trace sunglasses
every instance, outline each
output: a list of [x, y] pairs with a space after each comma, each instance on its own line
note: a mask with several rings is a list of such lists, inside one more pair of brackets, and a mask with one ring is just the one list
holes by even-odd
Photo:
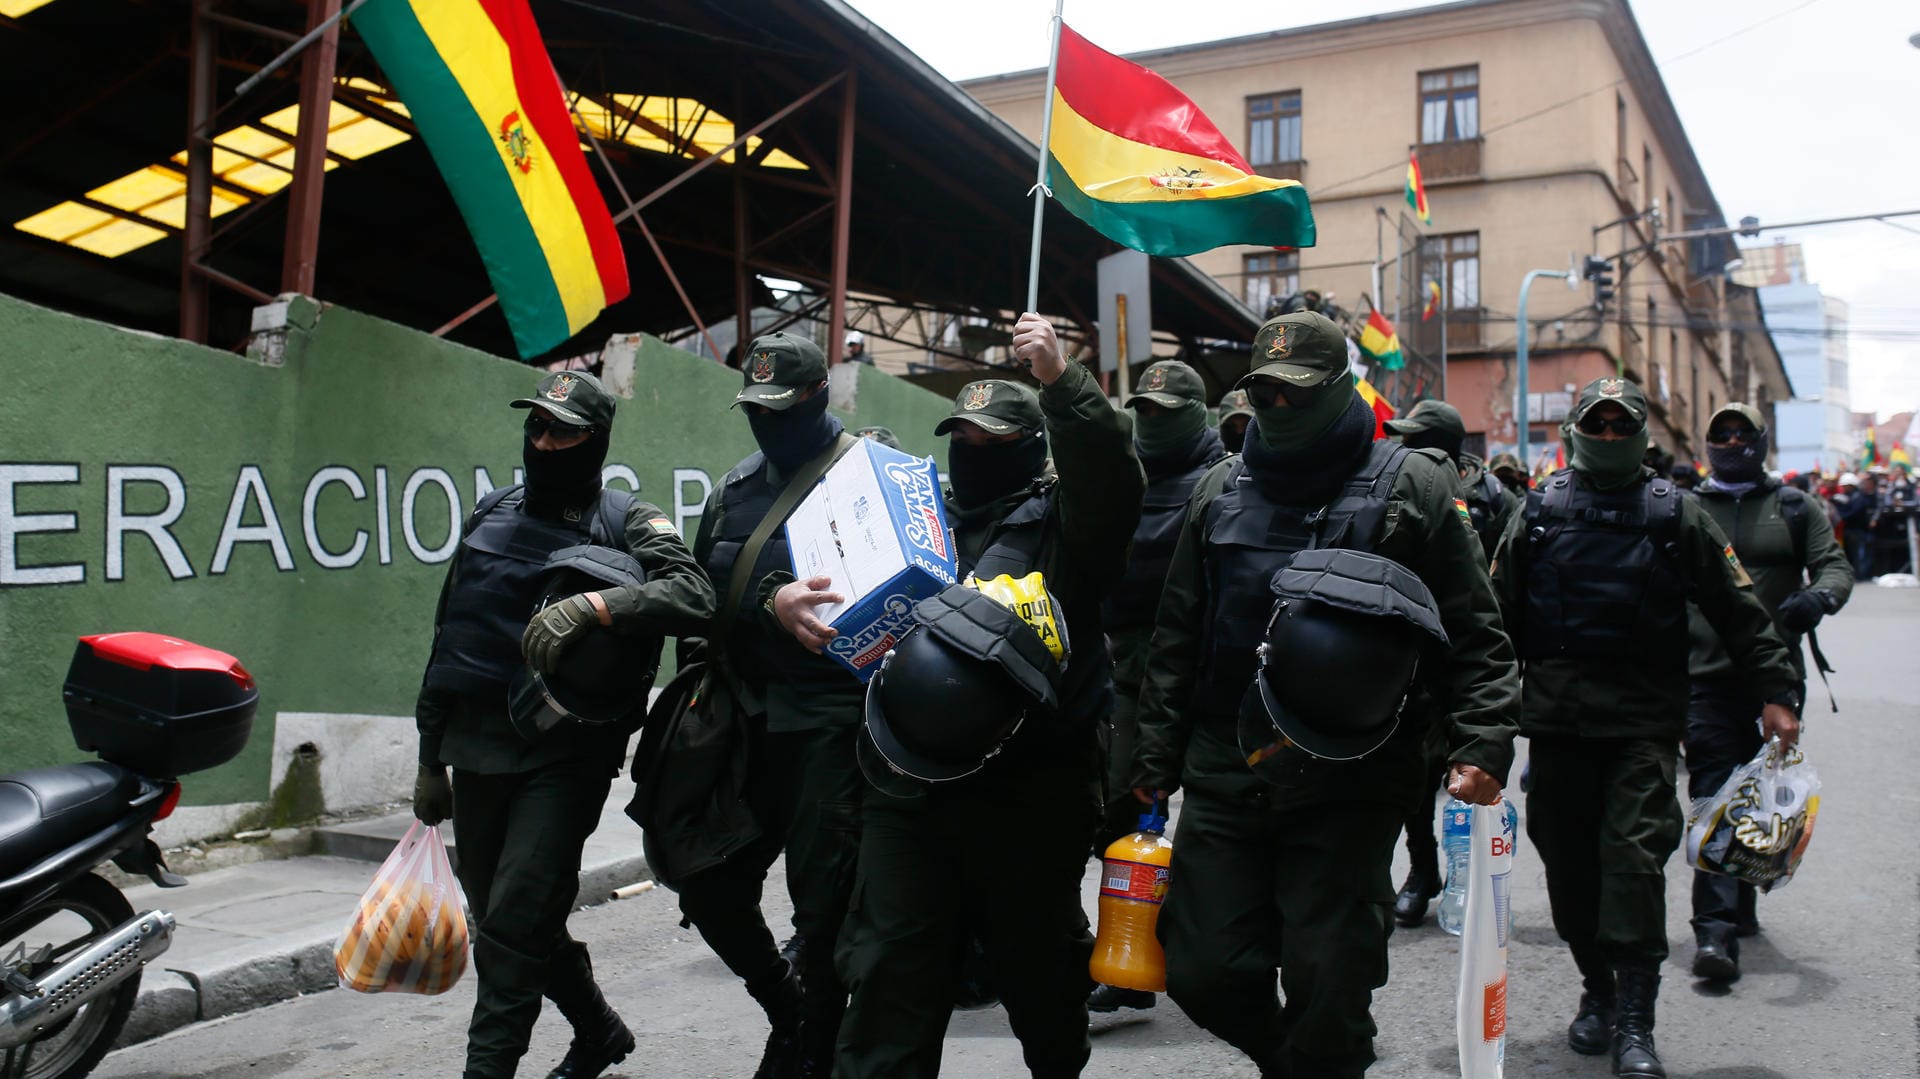
[[1265, 409], [1274, 407], [1278, 401], [1284, 399], [1289, 407], [1299, 409], [1309, 405], [1326, 392], [1327, 382], [1311, 387], [1298, 387], [1268, 378], [1253, 380], [1246, 388], [1247, 397], [1254, 407]]
[[1620, 436], [1631, 436], [1638, 433], [1643, 427], [1642, 421], [1629, 416], [1617, 417], [1609, 419], [1589, 414], [1577, 422], [1577, 428], [1585, 434], [1597, 436], [1609, 430]]
[[596, 429], [592, 426], [567, 423], [549, 415], [530, 412], [525, 422], [525, 431], [529, 439], [535, 439], [550, 433], [557, 439], [590, 436]]
[[1758, 437], [1758, 432], [1749, 427], [1743, 426], [1717, 427], [1708, 433], [1707, 439], [1709, 443], [1725, 445], [1737, 442], [1744, 444], [1750, 443]]

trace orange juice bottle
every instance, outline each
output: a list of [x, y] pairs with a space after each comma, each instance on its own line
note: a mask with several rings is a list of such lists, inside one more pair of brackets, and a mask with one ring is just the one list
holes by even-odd
[[1099, 896], [1099, 926], [1089, 974], [1099, 984], [1157, 993], [1165, 989], [1165, 955], [1154, 931], [1168, 883], [1173, 844], [1163, 835], [1168, 819], [1157, 811], [1140, 815], [1139, 830], [1112, 843], [1104, 853]]

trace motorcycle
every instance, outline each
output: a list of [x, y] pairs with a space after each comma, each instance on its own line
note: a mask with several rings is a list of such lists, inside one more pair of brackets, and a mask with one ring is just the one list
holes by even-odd
[[144, 874], [164, 889], [188, 883], [169, 871], [150, 830], [173, 812], [181, 796], [179, 776], [224, 764], [245, 748], [258, 702], [258, 689], [244, 667], [231, 655], [165, 635], [134, 632], [81, 637], [62, 692], [76, 744], [102, 760], [0, 775], [0, 1079], [77, 1079], [89, 1073], [113, 1046], [135, 1005], [142, 969], [170, 947], [175, 918], [163, 909], [136, 913], [123, 893], [93, 870], [110, 861], [128, 873]]

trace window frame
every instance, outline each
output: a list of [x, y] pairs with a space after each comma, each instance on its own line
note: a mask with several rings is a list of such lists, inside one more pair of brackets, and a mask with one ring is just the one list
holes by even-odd
[[[1425, 146], [1477, 141], [1482, 135], [1479, 106], [1481, 84], [1480, 65], [1476, 63], [1421, 71], [1416, 74], [1416, 129], [1419, 145]], [[1440, 138], [1429, 139], [1426, 119], [1429, 95], [1445, 101], [1445, 112], [1441, 120]], [[1461, 98], [1470, 96], [1472, 101], [1473, 131], [1461, 134], [1458, 108]], [[1445, 84], [1429, 88], [1428, 79], [1443, 79]], [[1458, 82], [1459, 76], [1471, 74], [1471, 84]]]
[[[1245, 151], [1247, 160], [1257, 173], [1297, 179], [1300, 166], [1304, 165], [1304, 94], [1300, 88], [1249, 95], [1245, 99], [1246, 134]], [[1271, 158], [1262, 161], [1256, 151], [1258, 147], [1256, 133], [1261, 125], [1270, 125]], [[1282, 135], [1289, 120], [1293, 121], [1291, 156], [1282, 156], [1288, 148], [1283, 145]], [[1256, 115], [1255, 111], [1257, 105], [1265, 105], [1268, 110]]]
[[[1442, 288], [1441, 305], [1450, 317], [1454, 312], [1477, 312], [1481, 309], [1480, 234], [1478, 230], [1433, 234], [1423, 237], [1421, 258], [1422, 288], [1425, 280], [1436, 279], [1428, 275], [1428, 270], [1437, 260], [1441, 273], [1436, 277]], [[1458, 293], [1457, 267], [1471, 262], [1471, 301], [1464, 304], [1456, 301]], [[1460, 250], [1464, 246], [1470, 246], [1470, 250]]]
[[[1283, 298], [1301, 290], [1300, 251], [1264, 250], [1242, 254], [1241, 299], [1257, 315], [1263, 317], [1268, 303], [1275, 298]], [[1255, 281], [1265, 281], [1267, 285], [1259, 302], [1255, 302], [1250, 290]], [[1273, 259], [1272, 266], [1256, 266], [1257, 261]], [[1290, 280], [1292, 285], [1283, 289], [1278, 286]]]

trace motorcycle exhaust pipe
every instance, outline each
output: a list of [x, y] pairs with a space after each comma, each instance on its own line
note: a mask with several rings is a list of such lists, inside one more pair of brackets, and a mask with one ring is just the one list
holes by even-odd
[[113, 988], [169, 949], [175, 918], [166, 911], [149, 911], [112, 930], [69, 959], [24, 986], [19, 984], [24, 978], [10, 977], [4, 988], [11, 991], [0, 997], [0, 1049], [12, 1048], [34, 1039], [44, 1030], [70, 1016], [81, 1005]]

